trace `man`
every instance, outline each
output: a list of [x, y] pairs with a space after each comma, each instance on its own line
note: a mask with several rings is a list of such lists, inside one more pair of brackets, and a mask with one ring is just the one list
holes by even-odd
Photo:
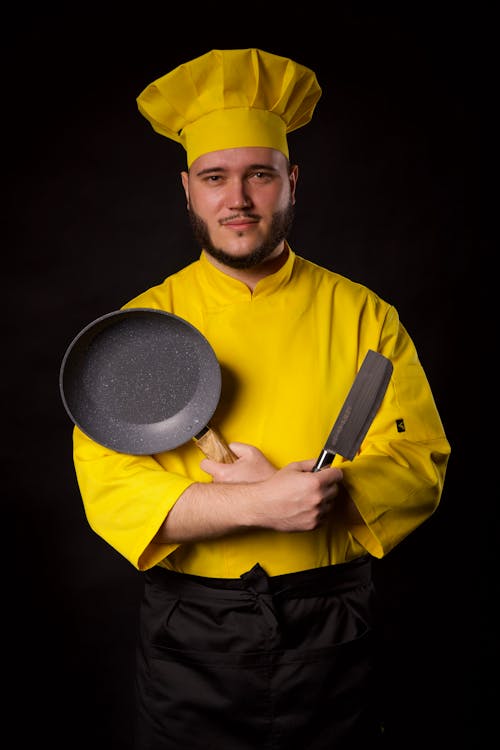
[[[415, 347], [393, 307], [365, 287], [308, 261], [294, 252], [286, 240], [293, 217], [298, 168], [289, 162], [287, 134], [309, 122], [321, 92], [314, 72], [291, 60], [256, 49], [214, 50], [179, 67], [148, 86], [138, 97], [139, 109], [157, 131], [186, 148], [188, 171], [181, 173], [188, 211], [201, 251], [199, 259], [124, 305], [162, 309], [190, 321], [210, 341], [224, 374], [221, 401], [213, 419], [237, 459], [227, 463], [204, 458], [195, 442], [155, 456], [126, 456], [100, 446], [74, 428], [75, 467], [88, 519], [92, 528], [145, 575], [137, 665], [137, 714], [136, 747], [140, 750], [215, 748], [222, 750], [354, 748], [378, 739], [379, 724], [374, 708], [374, 637], [372, 558], [382, 558], [432, 514], [440, 500], [450, 448]], [[357, 456], [351, 462], [337, 456], [332, 466], [313, 473], [312, 468], [368, 349], [385, 354], [395, 367], [388, 390]]]

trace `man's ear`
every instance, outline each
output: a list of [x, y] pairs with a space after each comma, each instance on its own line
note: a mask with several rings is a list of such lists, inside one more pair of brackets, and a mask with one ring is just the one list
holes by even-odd
[[291, 193], [291, 197], [292, 205], [294, 205], [296, 201], [295, 198], [296, 187], [298, 179], [299, 170], [298, 165], [293, 165], [290, 170], [289, 174], [289, 178]]
[[189, 208], [189, 176], [188, 172], [182, 170], [181, 175], [181, 179], [183, 188], [185, 193], [187, 204], [187, 208]]

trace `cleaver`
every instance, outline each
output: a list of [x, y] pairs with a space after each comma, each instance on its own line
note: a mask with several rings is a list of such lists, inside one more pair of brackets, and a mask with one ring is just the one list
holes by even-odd
[[368, 350], [322, 451], [312, 471], [316, 472], [323, 468], [330, 466], [337, 454], [349, 460], [353, 460], [377, 412], [385, 394], [393, 369], [392, 363], [388, 358], [373, 350]]

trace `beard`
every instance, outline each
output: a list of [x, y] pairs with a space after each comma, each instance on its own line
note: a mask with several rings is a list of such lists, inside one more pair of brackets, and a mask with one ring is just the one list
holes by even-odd
[[188, 212], [189, 218], [195, 239], [204, 250], [216, 260], [228, 267], [235, 269], [249, 269], [257, 266], [269, 257], [280, 243], [287, 237], [293, 223], [295, 213], [293, 204], [290, 200], [288, 205], [283, 211], [279, 211], [273, 214], [270, 228], [267, 235], [259, 246], [244, 256], [235, 257], [228, 253], [222, 248], [218, 248], [212, 243], [206, 222], [202, 219], [189, 207]]

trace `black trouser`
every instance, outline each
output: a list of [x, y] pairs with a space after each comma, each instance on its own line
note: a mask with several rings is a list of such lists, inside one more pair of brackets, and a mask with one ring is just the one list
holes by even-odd
[[269, 578], [259, 564], [238, 579], [216, 579], [180, 574], [156, 567], [147, 572], [142, 606], [137, 679], [138, 716], [136, 734], [136, 750], [320, 750], [345, 748], [356, 750], [364, 742], [372, 750], [378, 739], [378, 726], [373, 711], [373, 587], [369, 556], [348, 563]]

